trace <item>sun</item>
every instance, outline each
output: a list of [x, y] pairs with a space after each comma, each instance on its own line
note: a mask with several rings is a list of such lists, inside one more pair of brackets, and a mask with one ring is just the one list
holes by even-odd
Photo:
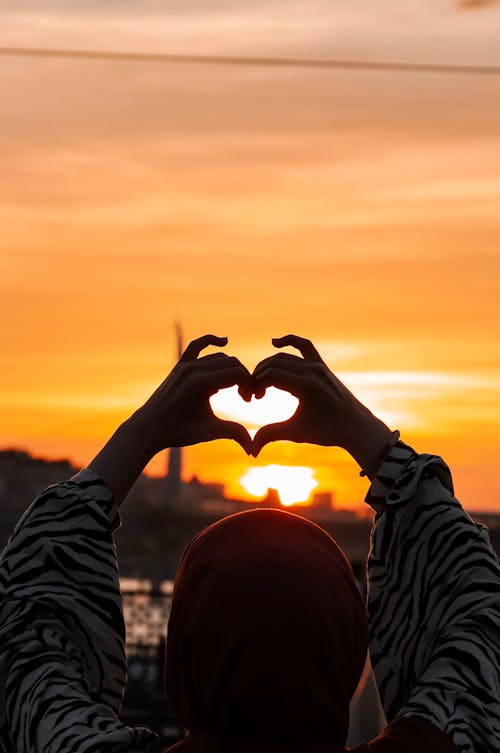
[[237, 385], [220, 390], [210, 397], [210, 404], [215, 415], [222, 419], [236, 421], [242, 424], [253, 438], [260, 427], [270, 423], [284, 421], [293, 416], [299, 403], [299, 399], [286, 391], [271, 387], [267, 389], [264, 396], [258, 400], [253, 396], [250, 402], [245, 402], [238, 393]]
[[241, 477], [240, 482], [247, 492], [254, 496], [261, 497], [266, 494], [269, 489], [276, 489], [283, 505], [287, 506], [296, 503], [307, 501], [313, 489], [317, 487], [319, 482], [314, 477], [314, 472], [312, 468], [301, 466], [286, 466], [274, 464], [262, 467], [251, 468]]

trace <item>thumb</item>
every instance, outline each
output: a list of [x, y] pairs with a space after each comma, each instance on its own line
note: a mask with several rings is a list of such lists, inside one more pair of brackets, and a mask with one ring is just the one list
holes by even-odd
[[269, 424], [259, 429], [253, 439], [252, 454], [256, 458], [264, 446], [269, 443], [275, 441], [290, 439], [289, 433], [290, 425], [289, 421], [288, 421]]
[[218, 419], [219, 434], [219, 438], [233, 439], [234, 441], [238, 442], [249, 456], [252, 452], [252, 440], [247, 430], [240, 424], [235, 422]]

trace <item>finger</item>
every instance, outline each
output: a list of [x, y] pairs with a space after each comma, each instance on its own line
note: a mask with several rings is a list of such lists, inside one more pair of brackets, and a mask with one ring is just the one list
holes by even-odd
[[217, 426], [215, 438], [231, 439], [239, 443], [248, 455], [252, 454], [253, 446], [252, 440], [247, 430], [242, 425], [235, 422], [217, 419]]
[[252, 396], [254, 389], [254, 383], [252, 378], [246, 368], [241, 365], [227, 368], [223, 368], [208, 372], [198, 372], [192, 376], [192, 380], [203, 386], [203, 390], [208, 394], [213, 394], [219, 390], [236, 385], [243, 390], [243, 393]]
[[304, 374], [304, 368], [310, 369], [311, 367], [303, 358], [289, 354], [285, 354], [279, 353], [265, 359], [256, 366], [252, 375], [254, 380], [255, 388], [255, 395], [258, 400], [265, 394], [265, 386], [259, 385], [259, 379], [268, 369], [273, 368], [289, 372], [289, 373]]
[[275, 368], [284, 370], [293, 373], [302, 374], [311, 369], [311, 364], [303, 358], [289, 354], [284, 354], [280, 353], [269, 357], [260, 362], [255, 368], [252, 376], [257, 377], [268, 368]]
[[272, 338], [272, 344], [276, 347], [282, 347], [291, 346], [297, 348], [304, 358], [311, 360], [322, 361], [320, 354], [310, 340], [291, 334], [278, 338]]
[[254, 374], [263, 368], [269, 365], [274, 364], [297, 364], [299, 367], [304, 364], [304, 359], [300, 357], [293, 354], [285, 353], [275, 353], [259, 362], [254, 369]]
[[[196, 360], [203, 363], [220, 360], [233, 358], [222, 352], [217, 352], [215, 353], [208, 354], [201, 356], [199, 356]], [[234, 358], [235, 361], [238, 359]]]
[[194, 360], [198, 358], [200, 352], [205, 348], [211, 345], [222, 347], [226, 345], [228, 341], [228, 337], [220, 337], [210, 334], [208, 334], [191, 341], [184, 351], [180, 359], [180, 362], [184, 362]]
[[267, 387], [273, 386], [288, 391], [297, 397], [300, 398], [307, 383], [307, 375], [301, 375], [285, 370], [271, 367], [264, 370], [257, 376], [254, 376], [255, 392], [256, 397], [262, 397]]
[[236, 357], [227, 355], [223, 353], [218, 353], [201, 357], [197, 359], [196, 365], [209, 365], [213, 370], [231, 367], [236, 367], [241, 369], [245, 374], [244, 381], [240, 381], [238, 391], [240, 395], [246, 402], [250, 401], [254, 393], [254, 385], [252, 376], [248, 370]]
[[230, 356], [222, 352], [221, 352], [201, 356], [196, 359], [196, 363], [190, 364], [197, 369], [200, 366], [207, 366], [212, 369], [221, 368], [232, 366], [238, 366], [247, 369], [235, 356]]
[[246, 401], [246, 402], [250, 402], [253, 396], [254, 392], [253, 380], [251, 388], [246, 388], [243, 386], [239, 386], [238, 389], [238, 393], [242, 399]]
[[254, 389], [255, 399], [259, 400], [264, 397], [267, 388], [264, 386], [259, 386], [255, 384]]
[[239, 367], [245, 371], [247, 375], [247, 378], [244, 383], [240, 384], [238, 391], [241, 397], [247, 402], [251, 401], [251, 399], [254, 393], [252, 376], [246, 367], [235, 357], [220, 352], [218, 353], [205, 355], [196, 359], [196, 366], [201, 364], [208, 365], [213, 368], [219, 368], [226, 367], [230, 365]]
[[293, 440], [294, 434], [293, 426], [290, 418], [286, 421], [269, 424], [259, 429], [255, 435], [253, 440], [251, 453], [256, 458], [265, 445], [271, 442], [283, 440]]

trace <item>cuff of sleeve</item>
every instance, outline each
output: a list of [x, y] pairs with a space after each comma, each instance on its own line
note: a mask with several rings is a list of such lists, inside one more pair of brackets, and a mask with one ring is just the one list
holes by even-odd
[[121, 526], [121, 517], [111, 491], [102, 479], [91, 469], [85, 468], [77, 473], [70, 479], [70, 483], [74, 483], [77, 486], [99, 504], [106, 514], [109, 520], [111, 530], [114, 531]]
[[405, 468], [410, 461], [418, 457], [417, 453], [408, 445], [399, 440], [391, 449], [384, 460], [372, 482], [365, 498], [365, 502], [371, 506], [376, 512], [380, 512], [396, 482], [401, 476]]
[[447, 465], [439, 456], [428, 454], [418, 454], [408, 445], [400, 441], [394, 446], [379, 469], [371, 485], [365, 498], [365, 502], [371, 506], [378, 515], [388, 506], [395, 507], [406, 502], [415, 495], [418, 486], [422, 479], [432, 476], [437, 476], [445, 488], [453, 495], [454, 491], [451, 473]]

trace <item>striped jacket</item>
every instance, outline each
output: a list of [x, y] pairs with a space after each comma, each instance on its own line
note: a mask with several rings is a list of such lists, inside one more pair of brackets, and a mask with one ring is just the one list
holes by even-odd
[[[393, 448], [370, 487], [366, 500], [376, 511], [368, 564], [368, 610], [370, 621], [372, 663], [387, 719], [410, 717], [428, 721], [447, 734], [464, 753], [500, 753], [500, 567], [490, 545], [486, 529], [474, 523], [454, 497], [450, 472], [439, 456], [419, 455], [401, 441]], [[147, 729], [126, 727], [118, 718], [126, 679], [123, 613], [112, 533], [119, 524], [119, 515], [108, 487], [88, 468], [68, 481], [48, 488], [37, 498], [20, 519], [0, 559], [0, 753], [134, 753], [153, 751], [157, 737]]]

